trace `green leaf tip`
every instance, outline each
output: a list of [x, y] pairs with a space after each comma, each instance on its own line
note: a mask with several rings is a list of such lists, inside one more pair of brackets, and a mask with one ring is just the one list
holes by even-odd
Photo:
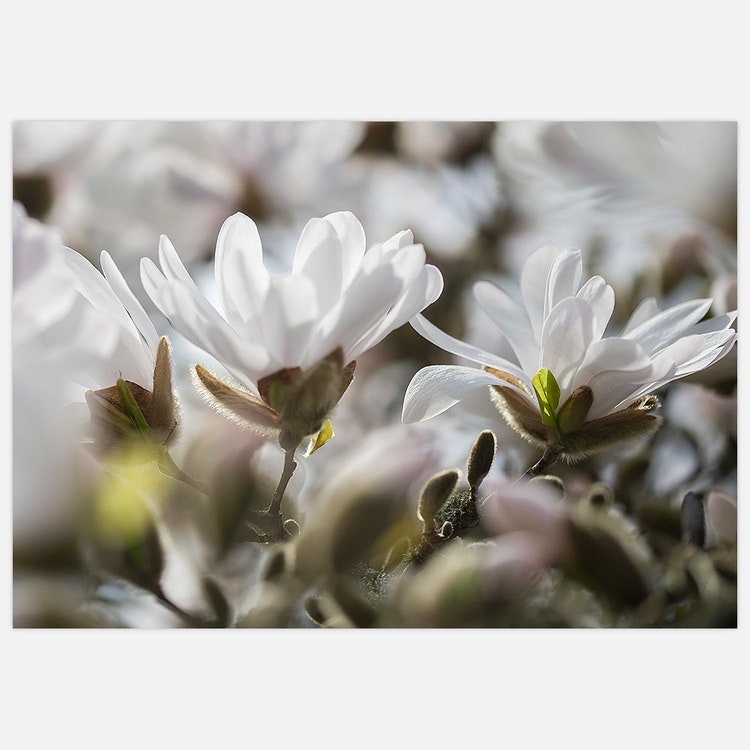
[[546, 368], [542, 368], [532, 379], [532, 384], [536, 394], [540, 409], [542, 423], [559, 431], [559, 428], [556, 413], [560, 397], [560, 388], [552, 372]]
[[139, 433], [144, 436], [148, 435], [150, 431], [150, 427], [129, 387], [124, 379], [120, 378], [117, 381], [117, 390], [123, 410]]

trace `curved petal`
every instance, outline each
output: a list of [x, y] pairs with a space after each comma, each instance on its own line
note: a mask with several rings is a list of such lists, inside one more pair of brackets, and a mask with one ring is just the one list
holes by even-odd
[[592, 343], [594, 319], [590, 305], [577, 297], [569, 297], [558, 303], [545, 320], [541, 340], [539, 367], [550, 369], [560, 386], [562, 404], [572, 391], [573, 377]]
[[184, 284], [188, 287], [198, 289], [196, 284], [187, 271], [172, 243], [166, 235], [161, 235], [159, 240], [158, 249], [158, 253], [159, 265], [164, 276], [168, 280], [173, 282], [177, 281]]
[[457, 403], [469, 392], [478, 388], [498, 384], [498, 378], [483, 370], [449, 365], [435, 365], [423, 368], [415, 374], [406, 390], [402, 413], [402, 422], [409, 423], [423, 421], [438, 415]]
[[[165, 295], [167, 290], [179, 287], [185, 292], [182, 298], [187, 309], [191, 309], [214, 328], [231, 327], [228, 323], [208, 301], [194, 282], [187, 275], [187, 284], [180, 277], [179, 281], [173, 276], [166, 278], [149, 258], [142, 258], [141, 263], [141, 282], [148, 295], [160, 311], [172, 321], [180, 322], [180, 311], [167, 304]], [[179, 331], [178, 323], [172, 325]]]
[[550, 269], [555, 259], [560, 252], [558, 248], [552, 245], [546, 245], [537, 249], [529, 256], [524, 264], [521, 275], [521, 290], [531, 326], [537, 343], [541, 340], [542, 328], [544, 320], [547, 291], [547, 281]]
[[660, 309], [656, 300], [653, 296], [641, 301], [631, 315], [628, 321], [622, 331], [621, 336], [629, 338], [629, 333], [646, 321], [660, 313]]
[[615, 296], [613, 288], [607, 284], [601, 276], [594, 276], [582, 285], [576, 296], [588, 303], [591, 307], [594, 318], [594, 323], [592, 335], [594, 341], [601, 339], [614, 311], [615, 301]]
[[429, 341], [445, 351], [478, 364], [490, 366], [509, 373], [523, 382], [529, 382], [529, 378], [519, 366], [509, 361], [466, 343], [447, 334], [428, 321], [421, 313], [410, 320], [410, 325], [421, 335]]
[[539, 351], [526, 311], [519, 307], [506, 292], [488, 281], [479, 281], [473, 285], [473, 294], [480, 307], [500, 330], [511, 346], [522, 368], [528, 372], [534, 372], [538, 369]]
[[646, 353], [652, 355], [678, 339], [692, 326], [701, 320], [708, 311], [712, 303], [711, 299], [698, 299], [676, 305], [662, 312], [632, 328], [621, 337], [638, 341]]
[[207, 318], [200, 307], [195, 306], [189, 290], [177, 283], [163, 287], [158, 298], [160, 308], [175, 329], [191, 342], [213, 356], [220, 362], [242, 382], [252, 386], [258, 379], [274, 370], [269, 354], [263, 347], [244, 342], [224, 319], [217, 315]]
[[581, 254], [579, 250], [568, 249], [560, 252], [550, 267], [547, 282], [544, 309], [545, 319], [559, 303], [568, 298], [575, 297], [578, 290], [582, 273], [582, 265]]
[[630, 394], [640, 385], [651, 378], [653, 368], [651, 360], [636, 342], [615, 338], [594, 341], [574, 378], [574, 387], [588, 385], [592, 390], [594, 399], [587, 418], [591, 420], [607, 414], [624, 398]]
[[669, 358], [675, 363], [676, 367], [675, 373], [671, 380], [692, 374], [709, 366], [729, 352], [736, 341], [736, 332], [731, 328], [702, 334], [685, 336], [662, 350], [659, 354]]
[[381, 244], [386, 252], [396, 249], [402, 248], [408, 245], [414, 244], [413, 231], [406, 229], [408, 230], [403, 230], [397, 233]]
[[103, 251], [100, 257], [100, 264], [105, 277], [113, 291], [131, 317], [136, 327], [143, 337], [155, 358], [160, 339], [151, 319], [131, 290], [112, 258], [107, 252]]
[[406, 323], [422, 310], [434, 302], [441, 294], [444, 284], [442, 275], [436, 267], [431, 265], [425, 265], [419, 275], [416, 281], [407, 288], [406, 292], [382, 320], [362, 337], [357, 343], [346, 355], [347, 360], [357, 359], [363, 353], [373, 347], [381, 341], [390, 333]]
[[379, 319], [398, 300], [402, 287], [401, 281], [396, 274], [393, 266], [387, 265], [365, 270], [363, 262], [360, 270], [343, 296], [326, 315], [321, 322], [316, 336], [306, 357], [308, 361], [314, 362], [327, 355], [339, 345], [346, 352], [350, 351], [356, 343], [370, 328], [375, 320]]
[[328, 312], [351, 282], [355, 275], [364, 255], [366, 246], [365, 232], [359, 220], [350, 212], [331, 213], [325, 217], [310, 219], [303, 229], [296, 247], [292, 270], [293, 274], [304, 274], [312, 280], [316, 287], [321, 314]]
[[109, 317], [119, 325], [123, 331], [140, 341], [140, 336], [133, 321], [101, 273], [83, 256], [79, 252], [63, 246], [61, 256], [64, 262], [73, 273], [72, 280], [77, 291], [98, 311]]
[[262, 311], [269, 284], [269, 275], [263, 261], [261, 240], [255, 223], [248, 217], [241, 213], [236, 213], [224, 222], [217, 237], [215, 256], [215, 274], [218, 298], [228, 321], [239, 329], [243, 329], [248, 321], [259, 316]]
[[272, 279], [266, 299], [264, 341], [266, 349], [279, 363], [279, 369], [299, 366], [303, 365], [305, 351], [309, 346], [312, 333], [318, 319], [318, 306], [315, 286], [309, 278], [302, 274]]

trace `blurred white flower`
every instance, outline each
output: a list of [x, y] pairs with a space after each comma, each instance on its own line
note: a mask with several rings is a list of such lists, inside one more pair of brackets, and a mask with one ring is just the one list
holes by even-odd
[[[494, 134], [493, 149], [515, 220], [501, 244], [502, 260], [519, 268], [528, 255], [527, 248], [541, 244], [554, 235], [560, 244], [581, 248], [588, 270], [604, 275], [615, 288], [620, 304], [628, 305], [632, 293], [661, 294], [670, 276], [697, 273], [699, 264], [705, 274], [730, 271], [736, 266], [736, 207], [737, 145], [736, 124], [727, 122], [664, 123], [648, 122], [520, 122], [500, 123]], [[675, 262], [675, 256], [685, 256], [686, 239], [690, 240], [692, 258]], [[675, 302], [707, 293], [692, 289]]]
[[[50, 370], [55, 373], [58, 407], [96, 397], [94, 392], [100, 392], [111, 401], [104, 391], [113, 391], [119, 378], [137, 387], [136, 400], [148, 391], [149, 402], [155, 388], [157, 363], [161, 363], [163, 397], [172, 403], [168, 345], [160, 339], [152, 322], [125, 282], [117, 267], [106, 251], [101, 254], [102, 274], [78, 252], [62, 245], [59, 234], [27, 216], [22, 206], [14, 202], [14, 277], [13, 316], [14, 352], [18, 357], [18, 367], [31, 370], [24, 375], [32, 380], [39, 375], [48, 378]], [[141, 408], [148, 408], [148, 404], [140, 403]]]
[[354, 158], [349, 166], [352, 173], [358, 175], [362, 186], [349, 200], [357, 206], [369, 231], [388, 234], [397, 227], [408, 225], [412, 227], [416, 235], [434, 255], [450, 259], [462, 256], [484, 227], [492, 225], [504, 203], [496, 168], [491, 159], [481, 155], [474, 158], [464, 167], [442, 163], [431, 166], [409, 164], [392, 158], [373, 159], [369, 157]]
[[[299, 238], [290, 274], [271, 277], [265, 265], [260, 237], [254, 221], [239, 212], [225, 221], [217, 239], [215, 265], [217, 294], [222, 313], [212, 306], [191, 279], [168, 238], [162, 235], [159, 247], [160, 268], [147, 258], [142, 261], [142, 281], [147, 293], [177, 331], [221, 362], [246, 390], [242, 392], [223, 383], [201, 368], [195, 369], [203, 385], [226, 408], [258, 426], [292, 432], [299, 437], [315, 432], [351, 382], [356, 359], [432, 302], [442, 291], [442, 276], [434, 266], [426, 265], [424, 247], [414, 244], [410, 230], [403, 231], [366, 251], [365, 232], [355, 216], [345, 211], [310, 220]], [[309, 412], [309, 418], [293, 426], [278, 423], [300, 411]]]
[[455, 162], [462, 160], [466, 153], [470, 153], [487, 140], [493, 131], [495, 122], [447, 121], [404, 121], [395, 124], [394, 140], [398, 150], [413, 159], [426, 164], [437, 164], [446, 160]]
[[250, 211], [275, 227], [296, 224], [304, 217], [334, 209], [352, 189], [352, 181], [338, 167], [361, 141], [365, 130], [364, 122], [232, 122], [228, 121], [184, 122], [112, 121], [95, 123], [18, 121], [13, 128], [14, 175], [19, 178], [46, 179], [51, 203], [43, 219], [62, 228], [71, 244], [90, 259], [106, 247], [131, 282], [131, 265], [154, 252], [159, 234], [168, 234], [181, 249], [181, 256], [188, 265], [210, 255], [213, 240], [223, 219], [236, 209]]
[[659, 403], [651, 394], [665, 384], [709, 366], [732, 350], [737, 334], [731, 327], [737, 313], [733, 312], [699, 323], [711, 306], [711, 299], [695, 300], [661, 311], [653, 298], [646, 299], [638, 307], [618, 337], [603, 337], [614, 308], [614, 291], [598, 275], [581, 284], [582, 264], [580, 251], [545, 246], [534, 252], [524, 266], [521, 280], [522, 306], [493, 284], [482, 280], [473, 286], [477, 302], [506, 337], [517, 359], [516, 363], [450, 337], [419, 315], [410, 323], [421, 335], [448, 352], [483, 365], [483, 370], [451, 365], [428, 366], [417, 372], [406, 391], [402, 417], [407, 422], [426, 420], [448, 409], [477, 387], [492, 386], [492, 396], [505, 419], [528, 441], [571, 459], [581, 457], [604, 445], [648, 433], [658, 425], [656, 416], [649, 414]]

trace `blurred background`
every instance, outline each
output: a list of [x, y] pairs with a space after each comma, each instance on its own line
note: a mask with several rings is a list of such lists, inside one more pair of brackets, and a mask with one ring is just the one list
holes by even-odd
[[[281, 467], [279, 450], [220, 418], [198, 397], [188, 375], [193, 362], [220, 371], [222, 367], [171, 330], [142, 290], [138, 270], [141, 257], [155, 258], [160, 234], [169, 236], [198, 285], [213, 298], [213, 252], [220, 225], [239, 210], [257, 222], [268, 267], [279, 272], [289, 269], [299, 232], [310, 218], [341, 210], [351, 210], [363, 224], [369, 246], [407, 228], [445, 277], [444, 293], [424, 314], [447, 333], [506, 356], [507, 344], [473, 301], [471, 284], [485, 278], [513, 290], [527, 255], [544, 243], [582, 250], [585, 277], [600, 273], [615, 288], [616, 306], [608, 333], [615, 333], [642, 299], [654, 295], [662, 307], [698, 297], [713, 298], [712, 316], [737, 308], [737, 127], [735, 122], [388, 122], [306, 121], [272, 122], [18, 121], [13, 124], [13, 196], [31, 216], [60, 232], [63, 242], [98, 266], [100, 251], [109, 251], [158, 327], [171, 340], [185, 428], [174, 459], [198, 476], [225, 488], [226, 502], [242, 481], [273, 481]], [[64, 482], [71, 463], [53, 447], [41, 452], [38, 434], [43, 421], [36, 392], [15, 387], [26, 375], [14, 361], [14, 618], [16, 626], [127, 625], [141, 627], [175, 625], [174, 613], [112, 581], [89, 577], [82, 567], [79, 529], [81, 482], [91, 491], [89, 467]], [[494, 472], [512, 477], [521, 473], [538, 457], [503, 421], [482, 393], [425, 424], [406, 426], [399, 423], [403, 394], [413, 374], [424, 365], [455, 361], [404, 326], [359, 360], [356, 379], [333, 415], [336, 438], [300, 466], [289, 489], [302, 515], [314, 515], [322, 489], [360, 454], [379, 456], [386, 448], [401, 447], [415, 457], [409, 481], [416, 489], [435, 470], [462, 466], [478, 432], [490, 428], [499, 440]], [[675, 384], [663, 395], [665, 426], [648, 444], [562, 469], [567, 481], [582, 488], [604, 478], [620, 492], [624, 508], [635, 515], [640, 497], [677, 510], [687, 489], [719, 490], [736, 499], [736, 354], [691, 380]], [[198, 609], [207, 593], [194, 585], [195, 570], [211, 564], [238, 611], [248, 611], [265, 553], [245, 538], [233, 539], [231, 512], [209, 511], [210, 519], [171, 509], [167, 579], [173, 598]], [[216, 535], [208, 542], [200, 536], [208, 524], [224, 541], [222, 555], [216, 556]], [[29, 472], [46, 481], [23, 481]]]

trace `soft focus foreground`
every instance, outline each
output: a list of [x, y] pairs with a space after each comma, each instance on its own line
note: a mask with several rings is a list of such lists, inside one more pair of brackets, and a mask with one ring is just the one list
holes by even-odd
[[16, 122], [13, 129], [13, 479], [14, 623], [16, 627], [410, 627], [737, 627], [737, 141], [734, 123], [375, 122], [220, 123]]

